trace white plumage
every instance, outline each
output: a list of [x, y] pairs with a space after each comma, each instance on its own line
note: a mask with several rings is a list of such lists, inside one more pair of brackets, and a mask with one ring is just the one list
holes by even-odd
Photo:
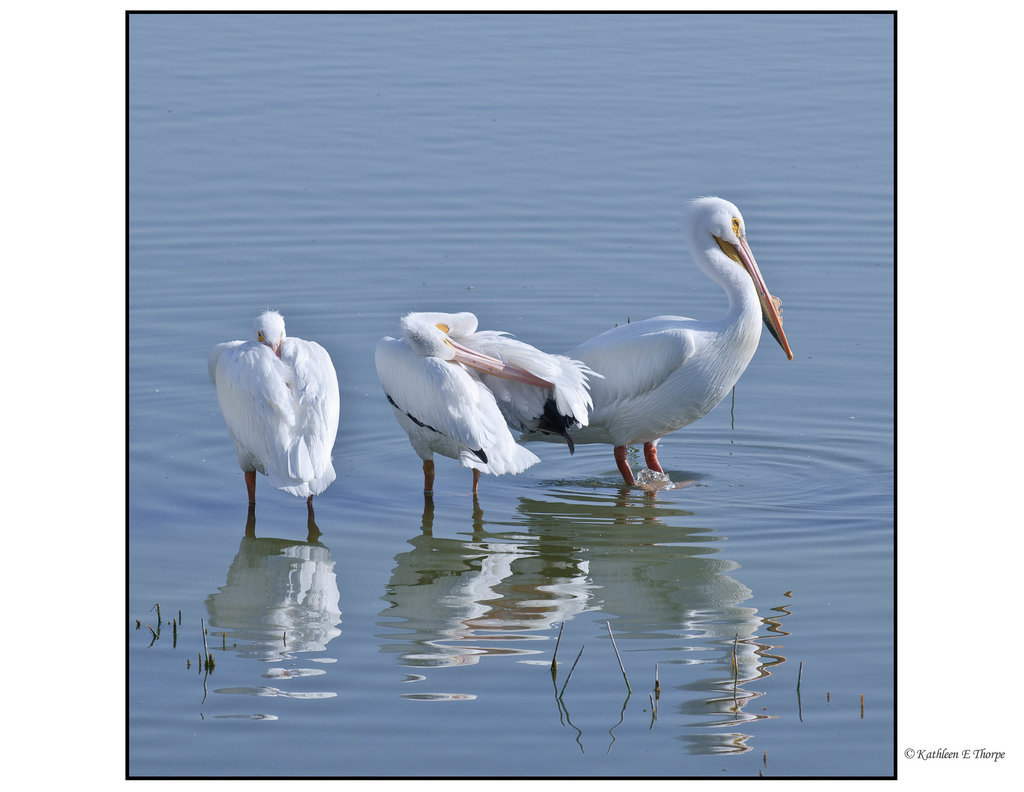
[[209, 359], [209, 374], [216, 388], [219, 405], [236, 449], [239, 464], [244, 473], [250, 502], [255, 503], [255, 471], [266, 474], [271, 485], [311, 502], [312, 496], [322, 493], [336, 476], [331, 457], [339, 423], [340, 397], [336, 373], [329, 354], [316, 342], [286, 336], [284, 318], [277, 311], [266, 311], [254, 320], [250, 340], [221, 343], [212, 349]]
[[[604, 376], [590, 384], [593, 403], [589, 424], [568, 430], [574, 443], [607, 443], [614, 446], [617, 464], [626, 484], [636, 483], [626, 458], [626, 445], [643, 444], [648, 468], [661, 474], [656, 448], [658, 439], [703, 417], [727, 395], [744, 371], [757, 348], [762, 320], [791, 360], [793, 356], [782, 328], [780, 301], [770, 295], [746, 240], [745, 224], [739, 210], [729, 201], [714, 197], [698, 199], [692, 203], [687, 237], [691, 254], [702, 270], [725, 290], [730, 304], [726, 315], [718, 321], [702, 321], [676, 316], [661, 316], [617, 326], [577, 346], [566, 353]], [[522, 440], [550, 440], [547, 436], [531, 431]]]
[[399, 422], [424, 465], [424, 493], [432, 493], [434, 452], [457, 460], [474, 471], [472, 491], [476, 492], [480, 472], [497, 475], [522, 472], [540, 460], [532, 452], [517, 443], [511, 431], [537, 431], [565, 435], [567, 425], [586, 425], [591, 401], [587, 391], [588, 368], [577, 361], [558, 355], [550, 355], [497, 331], [477, 331], [477, 318], [471, 313], [410, 313], [401, 319], [402, 339], [384, 337], [376, 347], [375, 361], [380, 382]]

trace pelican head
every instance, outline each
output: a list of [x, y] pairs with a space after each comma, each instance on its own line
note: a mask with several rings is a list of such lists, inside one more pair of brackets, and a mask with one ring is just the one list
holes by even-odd
[[690, 247], [695, 260], [710, 277], [728, 290], [731, 284], [744, 281], [736, 278], [735, 264], [739, 266], [752, 282], [760, 304], [764, 323], [790, 360], [794, 358], [782, 328], [781, 301], [770, 294], [746, 239], [746, 230], [743, 218], [737, 207], [729, 201], [715, 197], [704, 197], [692, 201], [689, 230]]
[[455, 360], [457, 349], [450, 333], [462, 335], [474, 332], [477, 325], [476, 318], [472, 313], [450, 314], [435, 312], [413, 312], [401, 318], [400, 323], [403, 335], [410, 347], [418, 354], [424, 357], [433, 357], [448, 361]]
[[276, 356], [280, 357], [282, 344], [286, 336], [284, 318], [279, 312], [269, 309], [254, 319], [251, 336], [251, 340], [268, 346]]
[[400, 320], [404, 339], [417, 354], [467, 366], [481, 372], [544, 388], [554, 388], [553, 383], [542, 379], [521, 368], [509, 365], [497, 358], [484, 354], [454, 340], [452, 334], [471, 343], [468, 339], [477, 328], [477, 318], [471, 313], [450, 314], [421, 312], [408, 314]]

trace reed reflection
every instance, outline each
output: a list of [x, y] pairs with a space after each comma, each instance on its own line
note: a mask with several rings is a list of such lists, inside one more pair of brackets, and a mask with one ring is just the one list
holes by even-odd
[[[224, 646], [242, 657], [268, 663], [283, 663], [282, 667], [269, 667], [261, 676], [275, 681], [275, 686], [264, 685], [217, 690], [222, 693], [309, 698], [333, 697], [334, 693], [289, 691], [277, 686], [281, 681], [324, 674], [324, 669], [298, 667], [295, 662], [300, 654], [325, 652], [328, 643], [341, 634], [340, 594], [330, 550], [316, 538], [320, 535], [310, 508], [307, 525], [307, 541], [256, 536], [254, 509], [250, 506], [243, 538], [226, 574], [226, 583], [206, 599], [211, 646]], [[316, 663], [331, 662], [326, 659], [312, 659]]]

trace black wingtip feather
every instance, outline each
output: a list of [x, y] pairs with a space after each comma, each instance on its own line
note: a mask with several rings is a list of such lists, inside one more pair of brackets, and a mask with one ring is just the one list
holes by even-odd
[[548, 399], [545, 403], [543, 413], [537, 422], [536, 430], [548, 434], [555, 434], [564, 438], [568, 447], [571, 456], [574, 452], [574, 444], [567, 430], [578, 423], [574, 418], [560, 414], [553, 399]]

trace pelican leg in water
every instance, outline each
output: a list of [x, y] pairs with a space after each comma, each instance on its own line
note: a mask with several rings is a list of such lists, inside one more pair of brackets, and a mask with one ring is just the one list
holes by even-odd
[[331, 458], [339, 423], [340, 397], [336, 372], [328, 354], [318, 343], [286, 336], [283, 317], [277, 311], [266, 311], [254, 320], [250, 340], [220, 343], [212, 350], [209, 359], [209, 374], [216, 388], [219, 405], [235, 447], [239, 465], [243, 472], [249, 503], [255, 504], [256, 472], [265, 473], [273, 486], [305, 499], [311, 514], [313, 496], [322, 492], [336, 477]]
[[[628, 460], [628, 448], [623, 444], [622, 446], [616, 446], [613, 450], [616, 464], [625, 482], [631, 485], [635, 483], [635, 478], [629, 465]], [[658, 473], [664, 473], [657, 456], [656, 442], [648, 442], [644, 444], [644, 452], [645, 460], [648, 469]]]
[[433, 457], [435, 453], [455, 459], [473, 470], [473, 493], [478, 490], [480, 472], [496, 475], [521, 472], [540, 460], [536, 455], [517, 443], [511, 432], [530, 430], [569, 441], [566, 429], [572, 425], [586, 425], [591, 404], [586, 381], [593, 373], [577, 361], [558, 355], [550, 355], [497, 331], [477, 331], [477, 318], [471, 313], [410, 313], [401, 319], [402, 339], [385, 337], [376, 345], [375, 362], [380, 382], [397, 419], [423, 463], [424, 494], [432, 495], [435, 471]]
[[[435, 473], [435, 467], [433, 459], [423, 461], [424, 479], [424, 494], [430, 495], [433, 491], [433, 484]], [[478, 494], [480, 475], [480, 470], [476, 468], [472, 468], [472, 492], [474, 496]]]
[[[590, 392], [593, 404], [588, 425], [570, 428], [569, 435], [573, 443], [605, 443], [613, 445], [616, 464], [626, 485], [636, 484], [627, 459], [627, 446], [642, 444], [648, 469], [663, 473], [656, 447], [659, 439], [703, 417], [731, 391], [757, 349], [762, 321], [790, 359], [794, 358], [782, 328], [781, 302], [770, 294], [747, 242], [745, 223], [738, 209], [727, 200], [711, 197], [692, 202], [688, 228], [689, 252], [705, 274], [721, 286], [729, 299], [726, 315], [717, 321], [702, 321], [676, 316], [661, 316], [617, 326], [567, 352], [604, 378], [591, 381]], [[552, 439], [536, 432], [526, 432], [523, 441]]]
[[[428, 459], [423, 461], [424, 485], [424, 494], [429, 495], [433, 493], [433, 484], [435, 476], [435, 464], [433, 459]], [[474, 468], [472, 472], [472, 492], [475, 496], [478, 492], [480, 471]]]
[[243, 472], [248, 498], [249, 504], [255, 504], [256, 470], [247, 470]]

